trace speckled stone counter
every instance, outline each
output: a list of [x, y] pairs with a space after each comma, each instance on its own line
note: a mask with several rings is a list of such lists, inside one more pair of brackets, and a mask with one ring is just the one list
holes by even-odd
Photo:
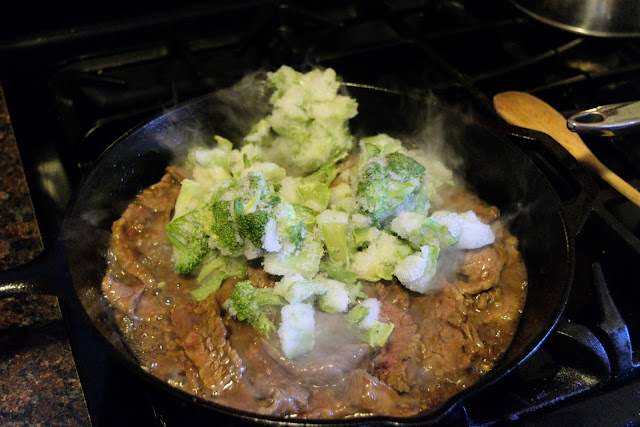
[[[86, 426], [91, 424], [57, 298], [49, 296], [30, 296], [0, 300], [0, 426], [24, 425]], [[25, 263], [42, 251], [42, 244], [3, 93], [0, 86], [0, 271]]]

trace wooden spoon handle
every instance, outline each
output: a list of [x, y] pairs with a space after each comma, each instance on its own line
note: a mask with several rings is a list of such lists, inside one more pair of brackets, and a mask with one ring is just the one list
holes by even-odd
[[550, 136], [559, 143], [577, 160], [600, 176], [604, 180], [635, 204], [640, 207], [640, 192], [600, 162], [583, 141], [578, 134], [570, 131], [566, 125], [566, 119], [552, 107], [535, 96], [522, 92], [511, 91], [497, 94], [493, 99], [494, 106], [498, 114], [507, 122], [513, 125], [542, 132]]

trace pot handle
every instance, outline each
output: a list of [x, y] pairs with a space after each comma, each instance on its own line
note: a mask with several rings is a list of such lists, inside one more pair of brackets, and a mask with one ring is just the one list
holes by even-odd
[[619, 131], [635, 127], [640, 125], [640, 101], [622, 103], [605, 105], [576, 113], [567, 119], [567, 127], [572, 131], [580, 133], [586, 133], [607, 135], [611, 135]]
[[28, 295], [39, 294], [60, 296], [60, 289], [64, 287], [56, 286], [64, 276], [63, 260], [61, 246], [59, 243], [55, 243], [51, 248], [46, 249], [32, 260], [22, 265], [6, 270], [0, 272], [0, 299], [22, 295]]

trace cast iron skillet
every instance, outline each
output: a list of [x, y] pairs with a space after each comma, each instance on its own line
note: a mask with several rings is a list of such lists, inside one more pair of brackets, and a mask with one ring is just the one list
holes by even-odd
[[[53, 293], [64, 299], [91, 324], [110, 353], [133, 373], [142, 377], [155, 390], [168, 393], [184, 405], [190, 405], [218, 420], [226, 416], [232, 423], [257, 421], [277, 424], [297, 424], [296, 420], [259, 416], [219, 406], [176, 389], [150, 375], [140, 368], [136, 358], [123, 341], [100, 289], [101, 281], [106, 269], [105, 253], [108, 247], [112, 224], [140, 191], [159, 180], [168, 164], [179, 162], [190, 144], [213, 140], [211, 136], [216, 133], [237, 141], [264, 112], [255, 101], [267, 95], [263, 85], [257, 85], [247, 89], [227, 89], [198, 99], [168, 112], [124, 135], [101, 156], [76, 190], [68, 208], [60, 238], [49, 252], [25, 267], [3, 273], [0, 279], [0, 295], [5, 296], [31, 292]], [[499, 136], [462, 113], [445, 109], [430, 100], [350, 84], [348, 90], [359, 102], [359, 115], [350, 123], [355, 134], [372, 134], [383, 131], [395, 136], [439, 141], [440, 148], [455, 155], [457, 160], [451, 163], [475, 192], [488, 202], [500, 207], [503, 218], [510, 220], [510, 229], [519, 239], [529, 278], [528, 298], [515, 339], [501, 361], [475, 385], [455, 396], [443, 405], [411, 418], [384, 418], [366, 419], [391, 425], [435, 423], [458, 403], [511, 371], [534, 351], [553, 329], [565, 306], [573, 276], [574, 258], [574, 239], [588, 210], [588, 201], [575, 199], [562, 202], [545, 176], [530, 158], [503, 136]], [[332, 420], [329, 424], [348, 425], [362, 423], [364, 419]], [[424, 130], [425, 124], [441, 124], [436, 128], [446, 130], [445, 136], [430, 128]]]

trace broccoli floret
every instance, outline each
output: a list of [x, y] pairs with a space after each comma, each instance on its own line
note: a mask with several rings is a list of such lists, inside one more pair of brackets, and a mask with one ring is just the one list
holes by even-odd
[[349, 234], [347, 230], [349, 217], [348, 213], [331, 210], [325, 210], [319, 214], [316, 218], [317, 223], [322, 233], [323, 238], [329, 257], [334, 263], [338, 263], [345, 266], [349, 267], [350, 247], [348, 240]]
[[303, 218], [299, 216], [297, 211], [294, 206], [282, 200], [274, 209], [277, 235], [279, 239], [285, 247], [284, 251], [287, 252], [301, 248], [304, 238], [306, 234], [306, 230]]
[[302, 178], [296, 177], [286, 177], [281, 182], [280, 194], [283, 199], [292, 204], [296, 204], [308, 207], [314, 211], [319, 212], [327, 208], [331, 195], [331, 191], [329, 187], [337, 175], [335, 164], [326, 164], [312, 174]]
[[456, 240], [455, 247], [459, 249], [476, 249], [494, 242], [495, 236], [489, 224], [482, 223], [474, 212], [470, 210], [464, 213], [446, 212], [436, 212], [429, 218], [439, 226], [447, 228]]
[[395, 236], [383, 231], [379, 231], [374, 239], [370, 242], [368, 247], [354, 254], [351, 261], [350, 270], [358, 275], [361, 279], [373, 282], [383, 279], [390, 281], [393, 275], [393, 271], [397, 263], [412, 253], [412, 248]]
[[321, 261], [321, 270], [325, 272], [330, 278], [334, 279], [346, 284], [354, 284], [358, 281], [358, 275], [350, 271], [346, 268], [329, 260]]
[[382, 134], [374, 137], [361, 140], [361, 151], [358, 169], [358, 176], [356, 190], [356, 202], [361, 212], [371, 217], [375, 226], [380, 226], [386, 220], [399, 212], [408, 210], [423, 211], [429, 201], [425, 199], [426, 194], [423, 188], [425, 169], [420, 163], [408, 156], [399, 141]]
[[370, 213], [374, 220], [378, 223], [380, 214], [379, 213], [385, 211], [387, 207], [387, 201], [389, 194], [389, 184], [390, 180], [387, 171], [383, 165], [377, 162], [375, 162], [365, 165], [365, 169], [361, 172], [356, 193], [360, 206], [365, 213]]
[[318, 282], [323, 292], [318, 296], [317, 301], [318, 308], [323, 311], [328, 313], [343, 312], [347, 311], [351, 299], [346, 285], [339, 281], [321, 277], [315, 277], [314, 281]]
[[375, 160], [365, 165], [359, 176], [359, 180], [356, 192], [356, 199], [362, 212], [370, 216], [375, 224], [379, 225], [396, 211], [407, 199], [410, 195], [420, 187], [420, 183], [413, 179], [402, 181], [395, 180], [393, 175], [389, 168], [382, 162], [375, 161]]
[[347, 321], [358, 328], [362, 340], [373, 346], [380, 347], [385, 345], [394, 328], [394, 323], [385, 323], [378, 321], [381, 308], [381, 302], [373, 298], [367, 298], [358, 305], [350, 310], [345, 317]]
[[[236, 219], [238, 233], [241, 238], [245, 238], [251, 241], [256, 247], [261, 248], [263, 245], [263, 239], [265, 235], [265, 229], [268, 223], [271, 219], [270, 215], [268, 212], [261, 210], [257, 210], [257, 211], [245, 214], [246, 215], [237, 214]], [[239, 210], [236, 207], [236, 212]]]
[[316, 225], [316, 212], [309, 208], [305, 206], [298, 204], [292, 204], [295, 211], [296, 216], [302, 221], [304, 227], [309, 230], [314, 228]]
[[222, 200], [218, 200], [211, 203], [208, 208], [211, 214], [211, 222], [207, 223], [209, 234], [217, 249], [224, 255], [228, 255], [235, 256], [241, 254], [243, 250], [243, 246], [237, 235], [233, 217], [232, 201]]
[[347, 284], [321, 276], [317, 276], [310, 280], [306, 279], [299, 274], [295, 274], [290, 276], [286, 276], [276, 284], [274, 288], [275, 292], [284, 297], [288, 302], [292, 303], [307, 302], [311, 303], [315, 300], [318, 306], [321, 310], [329, 313], [346, 311], [351, 301]]
[[393, 331], [394, 327], [394, 323], [387, 323], [376, 321], [373, 326], [365, 330], [362, 339], [370, 345], [374, 347], [381, 347], [385, 345], [388, 339]]
[[353, 143], [348, 127], [348, 120], [357, 114], [357, 104], [354, 99], [337, 94], [340, 84], [333, 69], [317, 70], [302, 74], [284, 65], [277, 71], [267, 75], [275, 90], [270, 99], [273, 106], [271, 114], [252, 130], [245, 140], [263, 146], [270, 160], [284, 166], [295, 175], [301, 175], [318, 169], [322, 164], [343, 158], [352, 147]]
[[422, 246], [420, 251], [406, 257], [398, 262], [394, 269], [394, 274], [403, 286], [413, 291], [425, 294], [430, 290], [434, 284], [432, 280], [436, 272], [436, 267], [440, 249], [436, 246]]
[[401, 141], [383, 133], [361, 139], [360, 142], [361, 153], [360, 164], [361, 165], [376, 157], [381, 158], [396, 152], [405, 152]]
[[194, 210], [186, 214], [173, 220], [165, 226], [165, 231], [168, 239], [174, 250], [174, 256], [175, 270], [179, 273], [188, 273], [195, 268], [209, 250], [208, 243], [208, 236], [205, 232], [203, 221], [204, 212], [200, 210]]
[[271, 332], [275, 330], [275, 326], [265, 313], [265, 308], [276, 306], [284, 305], [284, 300], [270, 288], [256, 288], [252, 286], [250, 281], [246, 281], [238, 282], [234, 287], [228, 299], [224, 304], [230, 315], [236, 317], [237, 320], [246, 322], [251, 325], [264, 336], [268, 338]]
[[271, 274], [283, 276], [288, 275], [292, 275], [298, 273], [302, 274], [305, 278], [312, 278], [318, 272], [321, 259], [324, 253], [322, 245], [309, 234], [304, 238], [302, 245], [299, 249], [294, 249], [289, 252], [282, 251], [266, 254], [263, 261], [263, 266], [264, 270]]
[[282, 350], [285, 356], [291, 360], [307, 353], [313, 349], [315, 338], [315, 324], [313, 307], [307, 303], [296, 303], [285, 305], [281, 310], [281, 323], [278, 330]]
[[302, 275], [298, 274], [284, 276], [280, 281], [275, 283], [274, 290], [275, 292], [283, 297], [290, 303], [309, 302], [323, 291], [317, 282], [305, 279]]
[[398, 152], [394, 152], [386, 156], [387, 163], [388, 167], [396, 176], [405, 181], [415, 179], [420, 181], [424, 178], [425, 170], [424, 166], [423, 166], [415, 160], [405, 154]]
[[[399, 236], [410, 243], [415, 250], [425, 245], [444, 247], [450, 246], [457, 243], [462, 230], [461, 222], [457, 223], [460, 218], [443, 215], [441, 219], [443, 223], [436, 222], [433, 218], [422, 216], [424, 215], [408, 212], [403, 212], [394, 218], [390, 225], [390, 229]], [[449, 218], [449, 224], [457, 227], [455, 235], [450, 231], [446, 224]]]
[[267, 180], [262, 172], [251, 172], [244, 176], [240, 183], [241, 196], [236, 201], [236, 215], [243, 215], [254, 212], [258, 209], [268, 209], [276, 205], [280, 200], [277, 194]]
[[178, 218], [193, 210], [204, 201], [205, 196], [205, 192], [200, 183], [189, 179], [183, 179], [179, 193], [175, 203], [173, 219]]
[[281, 246], [276, 231], [276, 224], [272, 208], [281, 201], [271, 186], [266, 180], [262, 172], [253, 172], [248, 174], [243, 178], [241, 186], [241, 196], [235, 200], [234, 205], [236, 223], [239, 237], [247, 240], [256, 248], [272, 252], [280, 250]]
[[202, 284], [200, 287], [191, 291], [192, 296], [198, 301], [202, 301], [213, 293], [217, 292], [224, 280], [231, 277], [235, 277], [239, 279], [243, 279], [247, 277], [246, 266], [246, 261], [240, 257], [235, 257], [217, 256], [213, 255], [211, 259], [203, 260], [201, 264], [202, 266], [197, 276], [197, 281]]

